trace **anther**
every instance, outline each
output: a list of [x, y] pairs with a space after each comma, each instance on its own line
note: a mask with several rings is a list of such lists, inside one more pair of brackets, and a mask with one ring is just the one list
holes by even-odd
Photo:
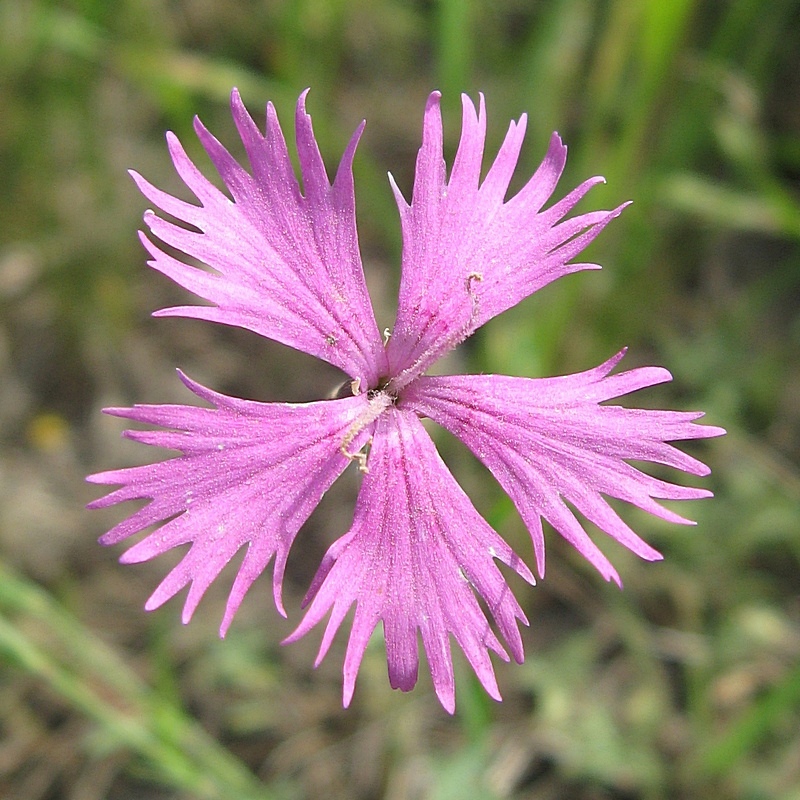
[[358, 471], [364, 474], [369, 473], [369, 468], [367, 464], [368, 453], [373, 441], [373, 437], [370, 437], [362, 449], [354, 453], [348, 452], [344, 443], [340, 449], [340, 453], [349, 459], [358, 462]]

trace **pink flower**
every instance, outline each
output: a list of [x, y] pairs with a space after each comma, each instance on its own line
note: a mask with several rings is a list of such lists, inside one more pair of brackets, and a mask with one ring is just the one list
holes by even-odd
[[283, 615], [281, 588], [287, 557], [297, 533], [333, 482], [354, 461], [364, 474], [351, 528], [329, 548], [304, 602], [305, 617], [286, 641], [295, 641], [330, 614], [317, 661], [323, 658], [351, 606], [355, 612], [344, 663], [344, 705], [349, 705], [366, 644], [378, 623], [383, 622], [390, 684], [405, 691], [415, 686], [418, 672], [417, 636], [421, 636], [436, 693], [447, 711], [454, 711], [455, 691], [449, 639], [453, 635], [491, 697], [500, 697], [489, 653], [524, 660], [518, 622], [528, 623], [495, 561], [533, 583], [531, 571], [477, 511], [441, 459], [420, 418], [429, 417], [461, 439], [489, 469], [514, 502], [530, 532], [539, 576], [545, 568], [543, 517], [606, 577], [620, 583], [617, 572], [586, 533], [570, 507], [645, 560], [662, 558], [611, 509], [603, 495], [624, 500], [668, 521], [689, 522], [657, 502], [708, 497], [710, 492], [657, 480], [629, 464], [631, 460], [663, 464], [699, 476], [709, 469], [667, 442], [719, 436], [723, 429], [692, 424], [702, 414], [632, 409], [599, 403], [671, 379], [667, 370], [649, 366], [611, 375], [623, 352], [585, 373], [545, 379], [481, 375], [430, 377], [424, 374], [433, 363], [489, 320], [562, 275], [599, 266], [573, 260], [624, 207], [564, 218], [600, 178], [592, 178], [543, 211], [565, 166], [566, 149], [554, 133], [540, 168], [516, 195], [505, 200], [523, 141], [526, 117], [512, 124], [484, 181], [480, 180], [486, 125], [483, 96], [478, 110], [464, 97], [461, 142], [447, 179], [438, 92], [427, 100], [411, 205], [392, 182], [401, 217], [404, 248], [397, 320], [385, 346], [367, 294], [357, 240], [352, 164], [363, 123], [355, 133], [330, 184], [305, 107], [305, 92], [298, 100], [295, 126], [303, 189], [295, 177], [274, 107], [267, 105], [266, 136], [261, 134], [234, 90], [232, 115], [250, 161], [248, 173], [196, 119], [195, 129], [231, 196], [219, 191], [196, 169], [173, 134], [167, 138], [176, 171], [201, 203], [198, 207], [163, 192], [133, 173], [144, 196], [186, 228], [147, 211], [144, 219], [153, 235], [188, 258], [179, 261], [142, 233], [151, 266], [210, 304], [166, 308], [156, 315], [192, 317], [240, 326], [340, 367], [350, 380], [351, 396], [305, 404], [262, 403], [223, 396], [179, 374], [186, 387], [210, 406], [152, 405], [106, 409], [107, 413], [159, 428], [125, 433], [131, 439], [180, 453], [166, 461], [91, 475], [89, 481], [122, 486], [89, 505], [94, 509], [143, 498], [151, 502], [101, 537], [102, 544], [114, 544], [151, 526], [156, 527], [120, 558], [125, 563], [143, 562], [182, 544], [191, 548], [150, 597], [145, 608], [155, 609], [188, 585], [182, 620], [188, 622], [208, 586], [240, 548], [247, 549], [230, 594], [221, 628], [223, 636], [249, 587], [273, 559], [274, 602]]

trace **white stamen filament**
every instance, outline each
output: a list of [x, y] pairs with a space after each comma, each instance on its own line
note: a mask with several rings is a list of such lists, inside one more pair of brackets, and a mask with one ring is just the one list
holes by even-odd
[[[355, 452], [349, 452], [349, 446], [358, 435], [362, 431], [373, 422], [388, 408], [395, 403], [395, 396], [385, 391], [377, 391], [369, 397], [368, 405], [347, 429], [339, 451], [347, 458], [358, 462], [358, 468], [360, 472], [365, 473], [369, 471], [367, 463], [367, 453], [362, 450]], [[372, 437], [364, 446], [369, 446]]]

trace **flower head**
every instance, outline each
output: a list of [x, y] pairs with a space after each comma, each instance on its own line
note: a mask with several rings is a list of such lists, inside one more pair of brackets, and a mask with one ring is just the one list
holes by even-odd
[[269, 103], [263, 135], [233, 91], [231, 112], [251, 165], [247, 172], [197, 119], [194, 128], [229, 193], [221, 192], [198, 171], [173, 134], [167, 136], [173, 165], [200, 205], [178, 200], [132, 173], [143, 194], [179, 225], [147, 210], [144, 220], [155, 238], [188, 257], [179, 261], [143, 232], [151, 266], [210, 304], [166, 308], [155, 315], [192, 317], [238, 326], [325, 360], [349, 376], [351, 396], [304, 404], [264, 403], [223, 396], [178, 373], [183, 383], [207, 405], [149, 405], [106, 409], [107, 413], [156, 427], [125, 433], [130, 439], [179, 452], [169, 460], [91, 475], [91, 482], [121, 486], [89, 505], [95, 509], [138, 498], [151, 501], [100, 538], [109, 545], [156, 526], [121, 556], [124, 563], [142, 562], [183, 544], [191, 547], [149, 598], [145, 608], [155, 609], [189, 585], [182, 618], [188, 622], [205, 591], [239, 549], [246, 551], [229, 596], [220, 634], [224, 635], [247, 590], [274, 558], [273, 588], [276, 607], [285, 616], [280, 589], [292, 541], [325, 493], [352, 461], [364, 472], [351, 528], [328, 549], [304, 602], [306, 615], [286, 641], [295, 641], [329, 615], [317, 662], [323, 658], [349, 609], [356, 607], [344, 663], [344, 704], [349, 704], [366, 645], [379, 621], [384, 627], [390, 684], [405, 691], [416, 685], [420, 635], [436, 693], [448, 712], [456, 705], [449, 637], [453, 636], [491, 697], [500, 697], [489, 653], [524, 660], [518, 622], [528, 623], [496, 563], [502, 562], [531, 584], [535, 578], [523, 561], [480, 515], [441, 459], [420, 418], [430, 418], [461, 439], [485, 465], [512, 499], [531, 534], [538, 574], [545, 572], [544, 518], [606, 577], [620, 583], [618, 573], [582, 527], [572, 509], [647, 561], [662, 557], [630, 529], [604, 498], [617, 497], [668, 521], [689, 522], [657, 502], [708, 497], [708, 490], [675, 485], [640, 472], [630, 461], [650, 461], [697, 475], [708, 474], [706, 466], [668, 443], [717, 436], [723, 429], [693, 424], [699, 413], [631, 409], [601, 403], [671, 379], [666, 369], [648, 367], [612, 374], [624, 351], [592, 370], [546, 380], [492, 375], [426, 376], [427, 368], [489, 320], [562, 275], [598, 266], [574, 259], [625, 206], [566, 217], [600, 177], [588, 180], [545, 209], [565, 165], [566, 149], [554, 133], [541, 166], [518, 193], [506, 200], [525, 132], [525, 117], [512, 124], [484, 180], [480, 181], [487, 120], [482, 96], [478, 109], [464, 96], [461, 142], [447, 177], [438, 92], [427, 101], [411, 203], [392, 182], [402, 223], [403, 253], [397, 320], [385, 345], [365, 285], [357, 238], [352, 163], [363, 124], [357, 129], [330, 183], [301, 94], [294, 119], [302, 184], [297, 180], [274, 108]]

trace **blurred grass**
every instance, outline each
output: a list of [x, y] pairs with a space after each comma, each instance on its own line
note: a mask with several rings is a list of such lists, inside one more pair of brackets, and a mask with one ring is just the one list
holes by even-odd
[[[99, 728], [95, 755], [107, 754], [123, 747], [150, 763], [164, 779], [197, 798], [233, 797], [246, 799], [271, 797], [247, 770], [187, 715], [168, 694], [156, 692], [142, 682], [117, 654], [103, 643], [40, 588], [2, 567], [0, 571], [0, 652], [11, 665], [34, 675], [49, 685], [73, 707], [96, 723]], [[34, 639], [44, 639], [44, 647]]]
[[[800, 531], [800, 321], [800, 199], [800, 5], [794, 0], [711, 0], [437, 2], [292, 0], [270, 2], [0, 0], [0, 559], [1, 726], [0, 793], [11, 798], [179, 797], [511, 798], [751, 800], [800, 797]], [[501, 141], [508, 119], [529, 112], [529, 134], [518, 179], [531, 173], [556, 128], [571, 148], [565, 188], [594, 173], [609, 180], [586, 201], [596, 206], [635, 201], [592, 248], [604, 272], [567, 278], [489, 324], [460, 354], [474, 370], [540, 375], [585, 368], [629, 344], [629, 361], [666, 363], [677, 380], [650, 395], [650, 402], [702, 408], [731, 435], [701, 448], [717, 498], [696, 506], [697, 529], [679, 530], [624, 511], [667, 556], [663, 565], [645, 565], [614, 549], [627, 591], [606, 587], [552, 536], [547, 580], [521, 597], [532, 622], [524, 667], [498, 667], [506, 702], [495, 706], [460, 665], [457, 715], [450, 721], [433, 706], [425, 679], [412, 697], [390, 695], [380, 646], [369, 649], [352, 710], [340, 711], [336, 655], [312, 675], [312, 642], [282, 651], [276, 644], [286, 632], [264, 593], [250, 598], [228, 642], [213, 642], [220, 597], [210, 597], [190, 630], [178, 630], [173, 608], [148, 617], [138, 611], [156, 573], [119, 568], [92, 544], [104, 521], [75, 512], [89, 498], [82, 474], [134, 457], [96, 412], [102, 404], [172, 400], [177, 362], [222, 390], [319, 396], [323, 372], [240, 335], [145, 318], [173, 290], [147, 271], [134, 232], [144, 206], [123, 171], [134, 166], [160, 185], [177, 187], [163, 144], [163, 130], [174, 129], [197, 155], [190, 123], [195, 112], [228, 144], [235, 139], [226, 99], [236, 84], [254, 112], [273, 99], [287, 128], [296, 95], [307, 86], [321, 149], [331, 165], [362, 116], [369, 122], [355, 165], [360, 234], [381, 324], [390, 324], [401, 242], [385, 171], [409, 194], [425, 96], [433, 88], [443, 89], [448, 153], [457, 146], [460, 90], [488, 96], [490, 154]], [[527, 553], [524, 534], [509, 502], [492, 493], [473, 464], [455, 464], [493, 524]], [[311, 550], [347, 526], [348, 497], [308, 534]], [[301, 596], [310, 569], [298, 555], [288, 591]], [[47, 765], [40, 753], [66, 752]]]

